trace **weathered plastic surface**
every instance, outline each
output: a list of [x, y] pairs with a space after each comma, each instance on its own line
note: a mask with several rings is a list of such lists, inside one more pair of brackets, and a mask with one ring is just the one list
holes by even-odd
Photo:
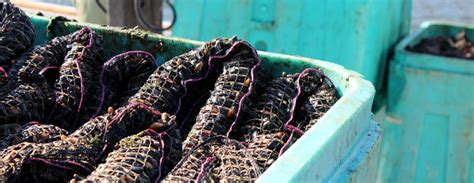
[[[365, 80], [357, 73], [347, 70], [340, 66], [332, 63], [311, 59], [264, 52], [259, 52], [267, 74], [278, 76], [284, 71], [288, 73], [299, 72], [308, 67], [319, 67], [331, 78], [342, 97], [328, 112], [279, 159], [257, 181], [266, 182], [272, 180], [278, 180], [278, 182], [325, 182], [329, 181], [344, 182], [359, 180], [363, 182], [371, 182], [375, 180], [375, 173], [378, 162], [377, 154], [381, 135], [381, 131], [377, 124], [372, 121], [371, 108], [375, 91], [373, 86], [370, 82]], [[147, 50], [155, 55], [159, 63], [198, 46], [201, 42], [162, 36], [143, 31], [133, 30], [124, 30], [96, 25], [86, 24], [104, 36], [104, 53], [106, 58], [128, 50], [136, 49]], [[38, 36], [34, 43], [39, 44], [54, 35], [62, 35], [72, 32], [82, 26], [74, 22], [62, 21], [58, 19], [52, 21], [43, 17], [32, 17]]]
[[238, 35], [247, 40], [259, 50], [295, 55], [325, 60], [339, 64], [349, 69], [354, 70], [362, 74], [375, 85], [377, 90], [381, 90], [388, 53], [398, 41], [409, 32], [411, 12], [411, 0], [290, 0], [176, 0], [175, 4], [178, 14], [178, 18], [172, 32], [173, 36], [205, 41], [220, 36], [227, 36]]
[[397, 46], [395, 56], [390, 68], [387, 114], [384, 126], [384, 138], [382, 144], [379, 175], [378, 180], [382, 182], [474, 182], [474, 61], [411, 52], [406, 50], [406, 46], [416, 44], [423, 38], [442, 35], [447, 36], [453, 36], [462, 29], [466, 30], [467, 37], [474, 39], [474, 26], [453, 25], [445, 23], [424, 23], [421, 28], [406, 38]]

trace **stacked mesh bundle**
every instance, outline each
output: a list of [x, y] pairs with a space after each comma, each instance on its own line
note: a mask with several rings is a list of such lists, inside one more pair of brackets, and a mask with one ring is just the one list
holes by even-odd
[[137, 92], [157, 67], [153, 55], [144, 51], [130, 51], [115, 56], [108, 60], [102, 67], [100, 78], [100, 102], [96, 112], [95, 116], [102, 112], [103, 108], [108, 107], [116, 108], [126, 103], [129, 98]]
[[[206, 44], [198, 49], [174, 58], [160, 66], [148, 79], [142, 87], [129, 101], [126, 105], [115, 110], [108, 110], [108, 113], [98, 116], [92, 119], [70, 135], [60, 140], [48, 143], [39, 144], [23, 143], [6, 148], [0, 154], [0, 178], [7, 180], [17, 180], [21, 174], [25, 174], [21, 167], [27, 166], [32, 167], [32, 171], [27, 171], [31, 176], [20, 176], [33, 179], [32, 176], [44, 175], [44, 180], [56, 181], [55, 176], [48, 176], [55, 171], [59, 174], [66, 174], [77, 173], [82, 176], [90, 173], [90, 169], [107, 149], [123, 138], [146, 129], [152, 122], [157, 121], [161, 118], [161, 111], [171, 113], [179, 110], [180, 99], [186, 94], [186, 85], [188, 81], [200, 80], [208, 76], [211, 69], [205, 61], [211, 55], [217, 55], [225, 53], [225, 49], [230, 47], [232, 40], [217, 40]], [[60, 168], [53, 171], [54, 166]], [[51, 151], [44, 151], [44, 149], [51, 149]], [[173, 87], [176, 90], [170, 91]]]
[[116, 146], [114, 151], [109, 154], [104, 163], [100, 164], [89, 176], [83, 179], [77, 175], [73, 180], [74, 182], [79, 181], [87, 182], [91, 181], [100, 182], [106, 181], [111, 182], [150, 182], [161, 179], [162, 175], [166, 175], [180, 158], [181, 154], [181, 138], [173, 120], [174, 118], [164, 117], [172, 120], [164, 121], [153, 126], [158, 126], [156, 130], [150, 128], [135, 135], [122, 139]]
[[208, 139], [194, 148], [186, 155], [182, 159], [166, 177], [162, 182], [193, 182], [212, 181], [235, 182], [246, 182], [255, 180], [261, 173], [258, 166], [251, 155], [246, 150], [245, 146], [239, 142], [222, 135], [218, 135]]
[[[77, 121], [82, 122], [84, 118], [88, 118], [91, 116], [88, 115], [82, 119], [81, 118], [84, 113], [91, 112], [87, 109], [97, 107], [97, 100], [95, 96], [98, 95], [96, 79], [99, 66], [101, 62], [101, 53], [103, 49], [102, 44], [102, 37], [98, 35], [88, 27], [84, 27], [77, 34], [71, 48], [66, 54], [64, 63], [60, 66], [60, 75], [55, 87], [55, 107], [54, 123], [63, 128], [71, 130], [77, 126]], [[71, 116], [75, 116], [75, 119], [71, 120]]]
[[0, 150], [1, 150], [9, 146], [23, 142], [42, 143], [50, 142], [52, 141], [59, 140], [63, 135], [67, 135], [67, 131], [53, 125], [41, 124], [37, 122], [31, 122], [17, 128], [9, 134], [4, 137], [0, 137]]
[[226, 135], [228, 136], [233, 127], [239, 119], [240, 113], [244, 113], [248, 111], [247, 107], [250, 102], [248, 96], [252, 93], [252, 88], [258, 78], [257, 72], [260, 72], [261, 63], [254, 49], [247, 42], [239, 41], [230, 48], [226, 55], [213, 58], [217, 61], [223, 62], [223, 72], [219, 76], [212, 92], [204, 107], [202, 107], [190, 132], [183, 144], [183, 150], [185, 154], [193, 148], [207, 139], [219, 135]]
[[33, 44], [34, 38], [34, 28], [32, 23], [28, 16], [21, 10], [13, 5], [9, 2], [0, 3], [0, 66], [3, 66], [7, 68], [12, 64], [13, 59], [20, 55], [22, 53], [30, 49]]

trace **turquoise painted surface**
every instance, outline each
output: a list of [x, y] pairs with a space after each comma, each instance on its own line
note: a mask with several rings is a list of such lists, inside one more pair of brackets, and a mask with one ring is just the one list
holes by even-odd
[[474, 62], [461, 59], [408, 52], [405, 48], [409, 45], [413, 45], [417, 43], [423, 38], [440, 35], [453, 36], [463, 28], [466, 32], [468, 37], [474, 38], [474, 25], [456, 25], [438, 22], [423, 23], [421, 28], [406, 38], [397, 46], [394, 59], [391, 63], [389, 78], [387, 116], [384, 125], [384, 138], [382, 144], [378, 181], [383, 182], [474, 182], [474, 84]]
[[[284, 71], [288, 73], [299, 72], [308, 67], [320, 67], [332, 80], [342, 96], [340, 100], [324, 115], [316, 125], [307, 132], [279, 159], [257, 181], [266, 182], [270, 180], [278, 180], [278, 182], [324, 182], [337, 179], [339, 183], [354, 180], [362, 180], [367, 183], [375, 180], [375, 173], [378, 162], [377, 156], [379, 147], [380, 129], [372, 120], [371, 108], [375, 92], [374, 87], [369, 81], [365, 80], [357, 73], [346, 69], [340, 65], [313, 59], [278, 54], [259, 51], [258, 53], [262, 60], [267, 75], [279, 76]], [[119, 29], [90, 24], [78, 24], [74, 22], [60, 21], [53, 23], [47, 18], [34, 16], [33, 21], [38, 35], [35, 41], [38, 44], [56, 35], [63, 35], [72, 32], [85, 25], [90, 26], [100, 34], [104, 36], [104, 50], [105, 58], [109, 58], [124, 51], [137, 49], [149, 51], [155, 55], [159, 63], [178, 55], [198, 46], [201, 42], [193, 41], [179, 38], [165, 37], [145, 31]], [[51, 24], [49, 29], [45, 28]]]
[[360, 73], [375, 85], [377, 90], [381, 90], [386, 64], [387, 57], [390, 51], [399, 40], [409, 32], [411, 12], [411, 0], [353, 0], [349, 1], [345, 0], [256, 0], [176, 0], [175, 4], [179, 17], [173, 29], [172, 35], [197, 40], [209, 40], [215, 37], [229, 37], [233, 35], [237, 35], [247, 40], [259, 50], [309, 57], [333, 62]]

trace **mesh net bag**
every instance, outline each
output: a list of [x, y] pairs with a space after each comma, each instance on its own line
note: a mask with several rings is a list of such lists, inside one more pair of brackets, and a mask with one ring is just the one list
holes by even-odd
[[[96, 107], [96, 103], [91, 101], [98, 101], [96, 100], [92, 100], [97, 93], [95, 86], [97, 86], [96, 81], [94, 77], [99, 65], [102, 48], [102, 38], [86, 26], [77, 33], [75, 40], [70, 51], [66, 54], [65, 61], [61, 66], [59, 79], [56, 83], [55, 90], [56, 102], [55, 115], [54, 123], [66, 129], [74, 129], [77, 125], [77, 121], [80, 121], [81, 114], [89, 112], [83, 108], [92, 106]], [[74, 120], [69, 119], [71, 116], [75, 116]]]
[[237, 141], [224, 136], [220, 135], [208, 139], [191, 150], [188, 154], [184, 156], [162, 182], [191, 182], [214, 181], [243, 182], [254, 181], [261, 173], [257, 165], [251, 156], [247, 152], [244, 146]]
[[72, 180], [77, 181], [91, 181], [102, 182], [104, 181], [117, 182], [121, 181], [126, 182], [151, 182], [156, 179], [160, 180], [166, 173], [170, 171], [173, 166], [180, 158], [181, 142], [179, 135], [179, 131], [174, 126], [166, 127], [168, 129], [163, 130], [163, 124], [159, 124], [158, 130], [163, 132], [158, 132], [152, 129], [148, 129], [137, 134], [123, 139], [117, 144], [114, 151], [109, 154], [104, 163], [100, 164], [85, 180], [78, 176], [77, 176]]
[[321, 81], [322, 84], [315, 93], [311, 94], [308, 98], [304, 99], [304, 104], [302, 113], [306, 116], [303, 123], [300, 123], [300, 128], [306, 131], [310, 129], [337, 101], [340, 97], [335, 87], [330, 80], [322, 78]]
[[33, 44], [34, 38], [34, 29], [32, 24], [29, 18], [23, 11], [18, 8], [13, 6], [10, 2], [4, 2], [0, 4], [0, 15], [1, 19], [0, 30], [0, 66], [8, 67], [13, 59], [30, 48]]
[[7, 95], [0, 99], [0, 124], [15, 123], [20, 124], [24, 124], [31, 121], [41, 121], [44, 117], [46, 112], [49, 111], [50, 102], [49, 98], [51, 93], [47, 85], [43, 83], [38, 84], [20, 85], [18, 87], [11, 91]]
[[67, 135], [67, 131], [53, 125], [41, 124], [37, 122], [31, 122], [18, 128], [12, 133], [2, 138], [0, 136], [0, 150], [12, 145], [17, 144], [22, 142], [43, 143], [59, 140], [63, 135]]
[[208, 138], [218, 135], [227, 135], [231, 131], [233, 126], [239, 118], [240, 113], [246, 113], [249, 102], [248, 97], [252, 92], [252, 88], [256, 79], [256, 72], [259, 72], [261, 63], [254, 49], [245, 42], [239, 41], [233, 45], [226, 55], [215, 58], [223, 62], [223, 72], [218, 78], [215, 87], [205, 105], [201, 110], [196, 118], [196, 122], [190, 132], [183, 144], [183, 150], [185, 154], [191, 149], [204, 141]]
[[102, 65], [102, 68], [100, 78], [100, 99], [99, 106], [94, 115], [98, 115], [104, 108], [109, 107], [116, 108], [126, 103], [128, 99], [137, 92], [157, 67], [155, 60], [152, 54], [144, 51], [131, 51], [114, 56]]

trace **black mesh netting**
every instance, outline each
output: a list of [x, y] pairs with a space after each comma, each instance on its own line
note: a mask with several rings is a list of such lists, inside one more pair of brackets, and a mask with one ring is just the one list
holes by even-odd
[[218, 78], [208, 100], [197, 116], [196, 121], [185, 141], [183, 143], [183, 150], [185, 154], [194, 147], [207, 139], [217, 135], [228, 135], [228, 133], [239, 118], [240, 113], [245, 113], [249, 104], [249, 96], [252, 92], [252, 87], [258, 78], [256, 72], [260, 72], [261, 63], [254, 49], [245, 42], [240, 41], [233, 46], [226, 55], [216, 58], [216, 62], [223, 62], [223, 71]]
[[15, 128], [15, 130], [4, 136], [5, 137], [0, 136], [0, 150], [1, 150], [9, 146], [23, 142], [42, 143], [50, 142], [55, 140], [59, 140], [63, 135], [67, 135], [67, 131], [53, 125], [44, 124], [40, 124], [37, 122], [31, 122], [22, 126]]
[[150, 53], [143, 51], [130, 51], [125, 53], [117, 55], [108, 60], [102, 67], [100, 75], [100, 87], [99, 106], [94, 115], [95, 116], [101, 113], [104, 109], [109, 107], [116, 108], [126, 103], [129, 97], [135, 94], [143, 85], [148, 78], [155, 70], [157, 66], [154, 57]]
[[21, 10], [13, 5], [9, 2], [1, 2], [0, 7], [0, 66], [3, 66], [7, 68], [11, 65], [12, 60], [19, 55], [30, 48], [33, 44], [34, 38], [35, 37], [33, 24], [27, 15]]

